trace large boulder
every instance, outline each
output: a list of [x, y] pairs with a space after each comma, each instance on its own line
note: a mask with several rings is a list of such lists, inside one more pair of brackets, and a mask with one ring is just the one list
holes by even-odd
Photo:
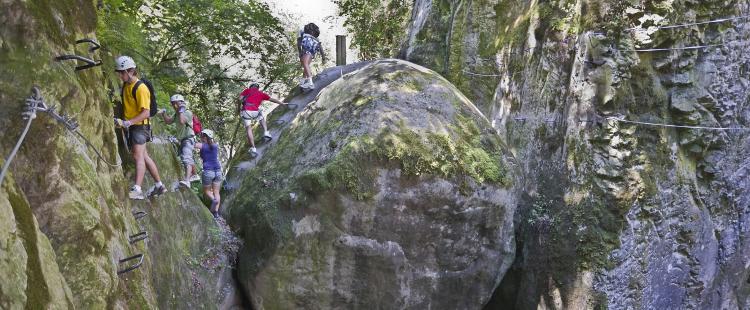
[[431, 70], [401, 60], [381, 60], [341, 78], [324, 89], [281, 134], [279, 143], [270, 147], [254, 169], [246, 172], [239, 188], [229, 198], [230, 224], [238, 230], [246, 245], [239, 255], [239, 279], [256, 309], [325, 308], [362, 308], [377, 305], [381, 308], [461, 308], [476, 309], [485, 304], [514, 258], [513, 219], [516, 199], [511, 193], [511, 166], [504, 144], [481, 113], [450, 83]]

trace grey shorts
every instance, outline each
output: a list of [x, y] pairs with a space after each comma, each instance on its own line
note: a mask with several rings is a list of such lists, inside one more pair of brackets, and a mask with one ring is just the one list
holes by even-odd
[[128, 128], [128, 142], [131, 147], [135, 145], [142, 145], [146, 143], [151, 141], [151, 134], [150, 125], [133, 125]]
[[202, 181], [202, 185], [205, 186], [211, 186], [213, 182], [214, 183], [221, 183], [223, 180], [223, 178], [221, 170], [203, 170], [201, 179]]
[[195, 163], [193, 155], [195, 141], [192, 136], [191, 138], [187, 138], [180, 141], [180, 158], [183, 165], [194, 165]]
[[254, 122], [264, 119], [264, 114], [260, 111], [253, 111], [243, 110], [240, 114], [241, 117], [245, 127], [251, 126]]

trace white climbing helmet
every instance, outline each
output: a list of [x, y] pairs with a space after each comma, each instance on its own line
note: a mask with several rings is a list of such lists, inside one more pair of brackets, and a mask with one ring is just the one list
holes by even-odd
[[132, 68], [136, 68], [136, 65], [134, 61], [131, 57], [127, 56], [119, 56], [116, 60], [116, 66], [115, 70], [118, 71], [126, 70]]
[[178, 94], [175, 94], [170, 97], [170, 102], [184, 102], [184, 97], [182, 95]]
[[214, 138], [214, 132], [212, 130], [208, 129], [204, 129], [203, 131], [202, 129], [202, 134], [207, 136], [209, 138], [213, 140]]

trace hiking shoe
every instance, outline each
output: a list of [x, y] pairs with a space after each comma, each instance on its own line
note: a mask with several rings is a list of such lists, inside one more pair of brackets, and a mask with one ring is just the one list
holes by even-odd
[[201, 181], [201, 177], [199, 175], [195, 174], [194, 175], [190, 177], [189, 181], [192, 182]]
[[255, 147], [251, 147], [248, 151], [249, 154], [254, 157], [258, 155], [257, 153], [257, 149]]
[[129, 198], [132, 199], [137, 200], [141, 200], [145, 199], [145, 197], [141, 189], [136, 187], [137, 186], [132, 186], [129, 193]]
[[179, 182], [181, 186], [184, 186], [186, 188], [190, 188], [190, 182], [186, 180], [183, 180]]
[[313, 79], [308, 79], [305, 84], [305, 88], [310, 89], [315, 89], [315, 86], [312, 80]]
[[162, 185], [161, 186], [157, 186], [155, 185], [150, 189], [149, 194], [150, 192], [149, 197], [159, 196], [167, 192], [167, 191], [166, 187]]

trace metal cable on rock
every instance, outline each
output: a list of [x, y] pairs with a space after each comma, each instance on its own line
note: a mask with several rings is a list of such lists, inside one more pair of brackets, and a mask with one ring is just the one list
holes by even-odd
[[121, 163], [113, 164], [106, 160], [99, 151], [86, 137], [81, 134], [79, 130], [76, 130], [72, 132], [74, 133], [82, 139], [83, 139], [86, 144], [91, 148], [104, 163], [111, 167], [117, 167], [121, 166]]
[[703, 48], [717, 47], [727, 45], [724, 43], [719, 44], [704, 45], [694, 46], [681, 47], [669, 48], [663, 48], [641, 49], [634, 49], [626, 50], [614, 49], [615, 51], [626, 52], [656, 52], [667, 51], [686, 50], [705, 49]]
[[29, 117], [26, 125], [20, 137], [15, 146], [6, 160], [0, 173], [0, 185], [3, 181], [11, 162], [14, 158], [30, 128], [32, 121], [35, 117], [35, 114], [33, 114], [33, 117]]
[[725, 131], [736, 130], [750, 130], [750, 128], [746, 127], [712, 127], [702, 126], [680, 125], [657, 123], [646, 122], [627, 120], [623, 118], [613, 117], [606, 117], [605, 120], [612, 120], [625, 123], [637, 124], [651, 126], [659, 127], [680, 128], [690, 129], [711, 130], [721, 130]]
[[[719, 19], [700, 22], [695, 22], [691, 23], [681, 24], [662, 26], [657, 26], [656, 29], [672, 29], [700, 25], [716, 23], [720, 23], [724, 22], [750, 18], [750, 15], [743, 15], [745, 16], [740, 16], [724, 18]], [[636, 30], [647, 29], [649, 28], [637, 27], [632, 27], [623, 30], [626, 31], [631, 31]]]
[[464, 70], [461, 71], [465, 74], [473, 76], [486, 77], [501, 77], [504, 75], [488, 74], [481, 74], [468, 71], [464, 69]]

